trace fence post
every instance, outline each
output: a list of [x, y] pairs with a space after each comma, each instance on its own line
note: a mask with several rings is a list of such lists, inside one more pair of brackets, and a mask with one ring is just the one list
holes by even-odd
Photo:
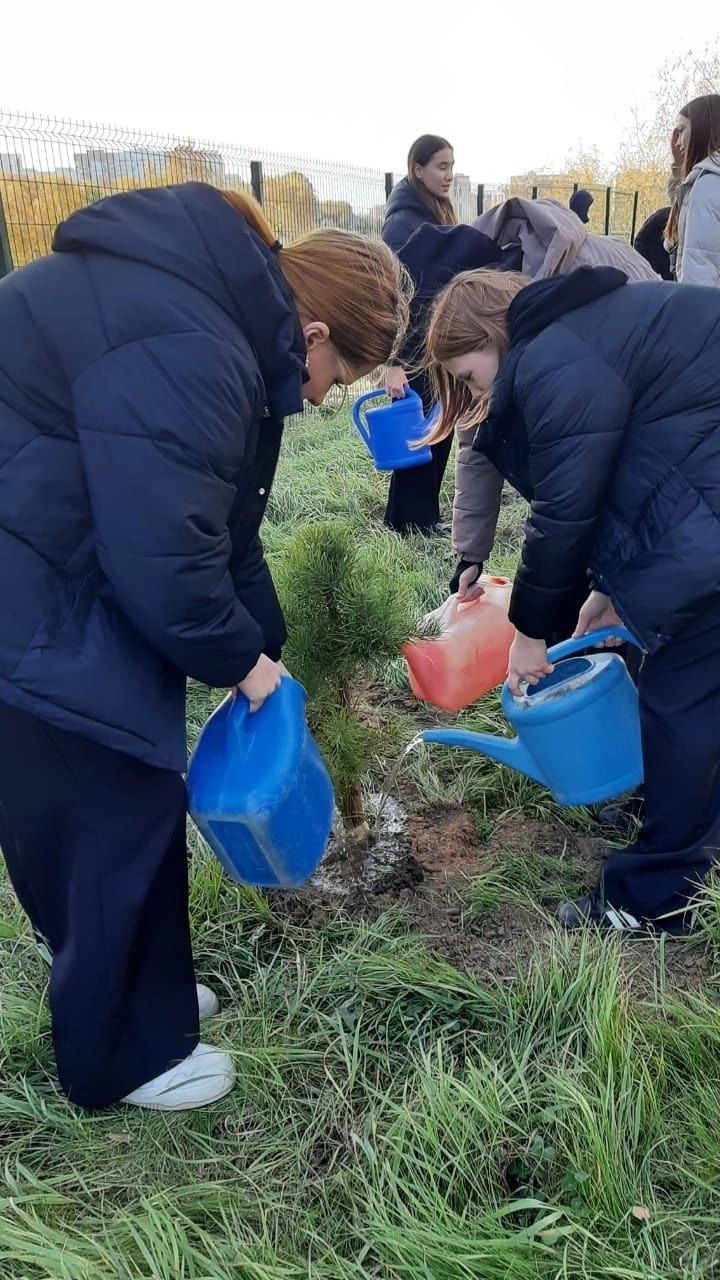
[[251, 183], [252, 193], [256, 201], [261, 205], [263, 204], [263, 186], [262, 161], [251, 161], [250, 170], [251, 168]]
[[477, 187], [477, 215], [480, 216], [484, 213], [484, 184], [480, 183]]
[[580, 183], [576, 182], [573, 185], [573, 194], [577, 194], [579, 189], [579, 184]]
[[636, 236], [638, 207], [639, 201], [639, 192], [637, 189], [634, 194], [633, 205], [631, 228], [630, 241], [631, 245], [634, 246]]
[[611, 213], [611, 197], [612, 189], [609, 187], [606, 188], [605, 205], [605, 234], [607, 237], [610, 233]]
[[12, 271], [13, 267], [12, 257], [2, 196], [0, 192], [0, 279], [7, 275]]
[[385, 172], [385, 191], [386, 199], [390, 197], [394, 184], [393, 172]]
[[532, 200], [538, 200], [538, 185], [533, 185], [531, 196]]

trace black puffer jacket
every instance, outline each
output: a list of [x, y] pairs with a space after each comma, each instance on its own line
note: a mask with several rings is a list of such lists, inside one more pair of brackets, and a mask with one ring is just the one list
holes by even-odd
[[385, 211], [385, 217], [382, 230], [382, 238], [395, 253], [399, 251], [413, 233], [425, 223], [438, 225], [429, 207], [409, 182], [407, 178], [403, 178], [393, 189], [388, 199]]
[[557, 628], [581, 572], [587, 569], [649, 653], [672, 638], [720, 592], [720, 292], [708, 289], [650, 283], [627, 286], [621, 271], [583, 268], [567, 277], [536, 282], [519, 293], [510, 310], [510, 351], [495, 382], [489, 417], [477, 433], [475, 445], [532, 504], [511, 606], [511, 620], [524, 635], [547, 639]]

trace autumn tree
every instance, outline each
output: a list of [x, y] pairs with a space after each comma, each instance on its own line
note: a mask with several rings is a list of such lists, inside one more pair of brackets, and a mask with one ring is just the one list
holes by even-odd
[[56, 226], [73, 212], [87, 205], [93, 198], [85, 184], [71, 180], [60, 174], [31, 172], [11, 175], [0, 171], [0, 195], [3, 205], [13, 266], [19, 266], [49, 253]]
[[312, 184], [305, 175], [296, 170], [282, 175], [263, 176], [263, 203], [265, 214], [279, 239], [284, 242], [289, 242], [305, 232], [316, 228], [319, 223], [319, 215], [318, 204]]
[[327, 200], [320, 203], [319, 211], [321, 223], [327, 227], [334, 227], [347, 230], [353, 230], [355, 226], [355, 217], [353, 209], [349, 202], [340, 200]]

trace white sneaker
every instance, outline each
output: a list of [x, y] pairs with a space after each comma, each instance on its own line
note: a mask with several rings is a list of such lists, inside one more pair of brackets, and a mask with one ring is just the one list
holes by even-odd
[[200, 1042], [190, 1056], [157, 1077], [144, 1084], [121, 1100], [126, 1103], [149, 1109], [165, 1111], [178, 1111], [199, 1108], [218, 1101], [230, 1092], [235, 1082], [235, 1068], [230, 1055]]
[[215, 993], [208, 987], [203, 984], [197, 983], [197, 994], [199, 1014], [199, 1019], [201, 1022], [215, 1015], [219, 1012], [219, 1002]]

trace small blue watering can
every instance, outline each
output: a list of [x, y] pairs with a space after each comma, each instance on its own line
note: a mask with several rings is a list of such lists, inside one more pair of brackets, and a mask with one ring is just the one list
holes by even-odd
[[634, 790], [644, 779], [637, 691], [620, 656], [609, 652], [577, 657], [571, 656], [613, 637], [637, 645], [637, 641], [625, 630], [614, 626], [557, 645], [547, 654], [556, 669], [534, 686], [528, 686], [519, 698], [511, 692], [507, 683], [503, 687], [501, 703], [504, 714], [518, 736], [508, 739], [460, 729], [433, 729], [422, 732], [423, 742], [462, 747], [487, 756], [518, 771], [546, 787], [559, 804], [571, 806], [595, 805]]
[[421, 466], [433, 460], [429, 446], [417, 447], [417, 443], [427, 435], [439, 412], [439, 407], [435, 406], [428, 418], [424, 418], [421, 398], [407, 386], [403, 398], [366, 411], [363, 419], [362, 408], [368, 401], [385, 396], [386, 392], [380, 389], [362, 394], [354, 403], [352, 409], [352, 420], [358, 432], [370, 451], [377, 471], [397, 471]]
[[212, 715], [203, 728], [190, 761], [187, 779], [190, 816], [230, 877], [246, 885], [288, 889], [297, 887], [311, 877], [326, 849], [334, 817], [334, 790], [320, 753], [308, 729], [305, 716], [306, 691], [290, 677], [283, 677], [279, 688], [255, 714], [250, 714], [248, 701], [239, 691], [228, 696]]

